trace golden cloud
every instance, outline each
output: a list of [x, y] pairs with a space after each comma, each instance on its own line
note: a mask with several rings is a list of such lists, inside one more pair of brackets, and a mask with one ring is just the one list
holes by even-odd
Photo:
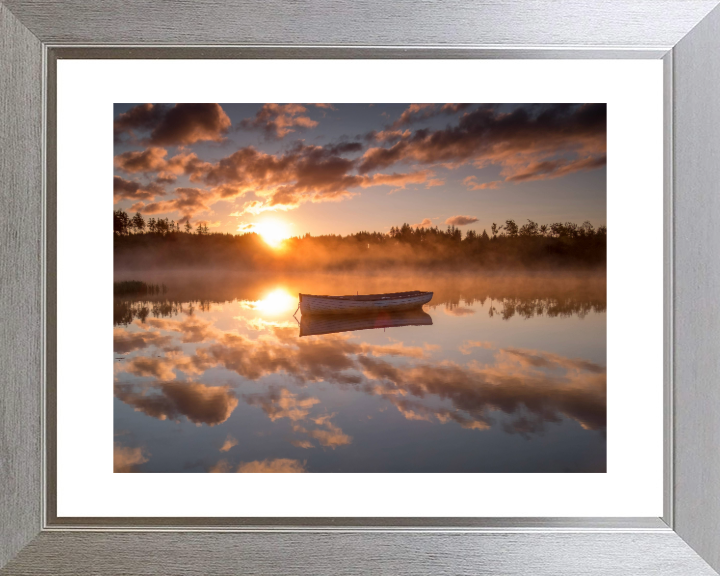
[[115, 444], [113, 454], [113, 472], [118, 473], [129, 473], [136, 472], [139, 465], [148, 461], [149, 456], [143, 448], [137, 447], [133, 448], [125, 447]]

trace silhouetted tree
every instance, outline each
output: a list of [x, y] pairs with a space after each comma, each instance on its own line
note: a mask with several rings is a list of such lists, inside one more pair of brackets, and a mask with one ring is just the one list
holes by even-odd
[[514, 220], [507, 220], [504, 225], [504, 229], [509, 237], [518, 237], [518, 227]]
[[129, 234], [130, 226], [130, 220], [128, 216], [124, 211], [120, 210], [115, 210], [113, 218], [113, 225], [114, 233], [120, 235], [124, 235]]
[[538, 224], [528, 219], [528, 223], [522, 226], [519, 231], [519, 235], [524, 237], [535, 236], [539, 235], [539, 228]]
[[140, 233], [144, 232], [145, 228], [145, 222], [140, 212], [136, 212], [136, 213], [132, 220], [132, 225], [136, 232]]

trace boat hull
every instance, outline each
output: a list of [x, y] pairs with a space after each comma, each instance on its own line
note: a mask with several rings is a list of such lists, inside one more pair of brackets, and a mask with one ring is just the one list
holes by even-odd
[[300, 337], [383, 328], [389, 328], [409, 326], [423, 326], [432, 325], [432, 317], [419, 308], [411, 310], [396, 312], [383, 312], [371, 314], [355, 314], [341, 315], [337, 314], [325, 315], [303, 315], [300, 324]]
[[370, 314], [385, 311], [399, 311], [416, 309], [421, 307], [432, 299], [433, 292], [419, 292], [408, 296], [372, 299], [352, 299], [352, 297], [331, 297], [308, 295], [301, 295], [300, 308], [302, 314]]

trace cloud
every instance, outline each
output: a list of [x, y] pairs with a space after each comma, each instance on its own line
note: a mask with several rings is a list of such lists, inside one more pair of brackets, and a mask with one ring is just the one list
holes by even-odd
[[153, 145], [171, 146], [186, 145], [202, 141], [222, 141], [231, 125], [231, 121], [218, 103], [180, 103], [173, 106], [161, 104], [144, 104], [137, 106], [118, 116], [114, 124], [116, 142], [124, 132], [133, 135], [135, 130], [151, 131], [148, 142]]
[[[428, 422], [453, 423], [468, 429], [481, 430], [498, 425], [508, 432], [526, 435], [542, 433], [546, 424], [570, 418], [588, 430], [604, 430], [606, 418], [606, 368], [587, 359], [566, 357], [545, 351], [516, 348], [495, 348], [489, 342], [465, 341], [459, 351], [465, 355], [475, 348], [486, 348], [492, 355], [492, 361], [482, 364], [475, 360], [463, 364], [450, 361], [431, 363], [428, 349], [396, 343], [378, 345], [358, 342], [343, 334], [298, 339], [296, 329], [274, 327], [256, 339], [234, 332], [203, 332], [203, 324], [191, 324], [167, 319], [151, 318], [146, 321], [149, 327], [179, 331], [193, 340], [195, 332], [207, 344], [196, 348], [193, 357], [170, 353], [163, 357], [135, 358], [119, 367], [118, 371], [158, 379], [151, 383], [115, 383], [115, 394], [118, 399], [154, 418], [177, 421], [184, 416], [193, 423], [213, 425], [226, 421], [237, 405], [238, 399], [232, 388], [176, 381], [175, 370], [198, 375], [211, 368], [225, 368], [253, 382], [273, 374], [281, 374], [300, 385], [317, 382], [354, 389], [384, 399], [406, 418]], [[319, 405], [319, 399], [271, 387], [263, 393], [242, 396], [243, 400], [262, 409], [271, 421], [288, 420], [295, 435], [290, 441], [299, 447], [320, 446], [332, 449], [352, 443], [352, 438], [332, 422], [333, 414], [312, 414]], [[528, 307], [536, 311], [539, 300], [528, 300]], [[519, 299], [508, 304], [514, 309], [524, 305]], [[457, 314], [471, 309], [454, 308], [450, 313]]]
[[[373, 391], [405, 409], [412, 409], [416, 415], [431, 414], [441, 421], [452, 420], [466, 427], [484, 429], [491, 425], [490, 415], [494, 411], [502, 411], [510, 417], [503, 425], [506, 432], [523, 434], [542, 433], [545, 422], [559, 422], [562, 415], [575, 420], [585, 429], [604, 430], [606, 425], [606, 377], [604, 368], [594, 364], [558, 357], [535, 351], [525, 351], [526, 357], [500, 351], [495, 364], [488, 367], [473, 366], [467, 367], [452, 363], [437, 365], [424, 364], [400, 370], [381, 359], [364, 357], [358, 359], [367, 374], [382, 382], [387, 393]], [[440, 410], [390, 393], [396, 390], [403, 390], [420, 399], [430, 394], [451, 403], [455, 410]], [[547, 362], [547, 366], [538, 366], [527, 360], [527, 356], [540, 358], [540, 362]]]
[[114, 131], [116, 142], [122, 134], [126, 133], [133, 136], [135, 130], [142, 130], [147, 131], [151, 130], [158, 124], [169, 108], [167, 105], [161, 104], [156, 105], [148, 103], [135, 106], [126, 112], [119, 115], [114, 122]]
[[312, 443], [312, 442], [305, 440], [291, 440], [291, 444], [296, 447], [306, 449], [314, 448], [315, 447]]
[[178, 332], [182, 334], [181, 343], [198, 343], [214, 339], [222, 333], [214, 328], [212, 324], [197, 317], [190, 316], [180, 321], [168, 319], [154, 318], [146, 319], [145, 325], [163, 330]]
[[165, 194], [164, 188], [160, 185], [156, 183], [151, 183], [147, 185], [143, 185], [138, 182], [124, 179], [118, 176], [114, 176], [113, 181], [113, 188], [114, 202], [116, 203], [122, 200], [131, 200], [135, 201], [148, 200], [152, 200], [157, 196], [161, 196]]
[[115, 444], [113, 452], [113, 473], [128, 473], [137, 472], [137, 467], [141, 464], [148, 462], [149, 455], [143, 448], [137, 447], [133, 448], [125, 447]]
[[392, 125], [393, 129], [409, 125], [442, 114], [454, 114], [468, 108], [472, 104], [445, 104], [441, 106], [436, 104], [411, 104]]
[[446, 306], [443, 310], [446, 315], [458, 317], [475, 314], [475, 310], [471, 308], [461, 307], [457, 306], [451, 308]]
[[301, 473], [305, 472], [306, 461], [301, 462], [297, 460], [287, 459], [282, 458], [280, 459], [270, 459], [241, 463], [235, 468], [224, 458], [210, 468], [207, 472], [214, 473], [229, 473], [233, 472], [240, 473]]
[[234, 436], [228, 435], [224, 443], [220, 449], [218, 449], [222, 452], [226, 452], [238, 444], [238, 440], [233, 437]]
[[[549, 105], [522, 105], [509, 112], [501, 112], [493, 105], [484, 105], [462, 115], [456, 125], [439, 130], [417, 129], [410, 138], [402, 140], [387, 148], [378, 147], [367, 149], [357, 169], [362, 174], [387, 167], [402, 161], [424, 164], [443, 164], [451, 168], [471, 161], [481, 168], [488, 165], [499, 165], [505, 182], [558, 177], [575, 171], [595, 169], [605, 164], [606, 138], [606, 104], [553, 104]], [[426, 114], [426, 109], [407, 109], [408, 117]]]
[[432, 220], [428, 218], [424, 218], [420, 223], [412, 224], [412, 226], [417, 228], [420, 227], [428, 227], [432, 226]]
[[484, 341], [465, 341], [459, 348], [460, 352], [465, 355], [471, 354], [473, 348], [493, 349], [494, 345], [490, 342]]
[[[359, 143], [344, 143], [325, 147], [306, 145], [299, 143], [282, 155], [274, 155], [261, 152], [251, 146], [243, 148], [213, 164], [197, 163], [190, 171], [190, 180], [212, 187], [210, 192], [194, 189], [179, 188], [178, 191], [196, 190], [195, 194], [203, 197], [202, 205], [207, 206], [218, 200], [228, 200], [252, 193], [260, 199], [247, 202], [241, 211], [235, 212], [236, 216], [248, 213], [256, 214], [268, 210], [286, 210], [295, 208], [306, 202], [340, 201], [356, 194], [352, 189], [389, 185], [401, 190], [408, 184], [425, 183], [433, 174], [430, 170], [425, 170], [403, 173], [364, 175], [353, 174], [356, 161], [345, 157], [340, 154], [359, 147]], [[173, 200], [151, 206], [151, 210], [157, 212], [174, 210]]]
[[[259, 129], [263, 130], [266, 136], [280, 139], [290, 133], [295, 132], [294, 127], [311, 128], [317, 126], [318, 122], [313, 120], [308, 116], [303, 114], [308, 111], [305, 107], [299, 104], [289, 104], [283, 105], [270, 103], [263, 105], [253, 118], [249, 119], [245, 119], [240, 122], [240, 127], [248, 130]], [[323, 108], [330, 105], [317, 105], [318, 107]]]
[[208, 473], [228, 473], [232, 472], [230, 463], [226, 459], [222, 459], [208, 469]]
[[[494, 189], [505, 183], [518, 183], [562, 177], [577, 172], [597, 169], [606, 163], [606, 110], [604, 104], [562, 105], [521, 105], [507, 113], [493, 105], [483, 105], [462, 113], [469, 105], [451, 104], [417, 104], [409, 106], [401, 116], [403, 123], [440, 114], [461, 114], [453, 123], [440, 130], [393, 128], [365, 135], [375, 146], [364, 151], [361, 142], [342, 142], [320, 146], [298, 142], [281, 152], [271, 154], [246, 146], [215, 162], [200, 160], [196, 154], [183, 149], [170, 159], [162, 146], [223, 140], [229, 120], [218, 104], [178, 105], [172, 107], [144, 105], [134, 108], [115, 120], [119, 131], [150, 130], [146, 150], [125, 152], [115, 157], [116, 169], [129, 174], [156, 174], [153, 184], [144, 185], [120, 178], [115, 181], [115, 201], [126, 199], [134, 201], [130, 209], [152, 214], [180, 213], [178, 219], [186, 220], [211, 209], [215, 203], [250, 196], [238, 213], [256, 215], [266, 211], [292, 210], [304, 203], [333, 202], [349, 199], [367, 188], [387, 185], [398, 191], [410, 184], [423, 184], [428, 188], [443, 186], [446, 181], [422, 166], [440, 165], [450, 169], [469, 163], [480, 169], [492, 165], [500, 167], [500, 179], [478, 183], [478, 176], [467, 176], [463, 182], [471, 190]], [[305, 106], [298, 104], [265, 104], [253, 118], [243, 120], [245, 127], [262, 130], [281, 138], [294, 130], [316, 124], [307, 114]], [[180, 175], [187, 176], [192, 185], [177, 188], [169, 199], [157, 200], [165, 191], [162, 185], [173, 182]], [[384, 173], [396, 164], [404, 164], [403, 169]]]
[[176, 198], [169, 200], [154, 202], [148, 204], [140, 203], [131, 206], [132, 211], [137, 210], [149, 215], [173, 212], [177, 211], [183, 219], [189, 219], [199, 213], [209, 210], [211, 206], [217, 198], [216, 194], [212, 192], [197, 188], [180, 187], [175, 189]]
[[503, 181], [499, 180], [491, 181], [490, 182], [478, 183], [475, 176], [469, 176], [463, 180], [463, 182], [469, 190], [496, 189], [500, 187]]
[[123, 365], [123, 371], [139, 377], [150, 377], [165, 380], [174, 380], [176, 376], [173, 370], [175, 367], [175, 363], [172, 359], [165, 357], [158, 358], [156, 357], [134, 357]]
[[596, 169], [606, 165], [606, 155], [594, 157], [589, 157], [573, 160], [561, 159], [557, 160], [537, 162], [530, 164], [518, 172], [506, 179], [506, 181], [513, 182], [527, 181], [545, 179], [556, 178], [580, 171]]
[[456, 216], [450, 217], [446, 219], [445, 224], [456, 226], [462, 226], [470, 224], [478, 221], [478, 218], [471, 216], [466, 216], [458, 215]]
[[395, 129], [434, 116], [436, 113], [436, 104], [411, 104], [391, 126]]
[[115, 328], [113, 332], [114, 353], [124, 354], [145, 348], [149, 346], [163, 347], [169, 345], [171, 341], [171, 337], [162, 335], [157, 332], [133, 332], [120, 328]]
[[449, 114], [453, 114], [461, 111], [471, 106], [471, 104], [467, 103], [462, 103], [458, 104], [452, 103], [446, 103], [440, 108], [441, 112]]
[[403, 130], [393, 130], [373, 131], [368, 133], [365, 137], [366, 140], [374, 140], [378, 142], [391, 144], [396, 142], [399, 140], [409, 138], [412, 133], [409, 129]]
[[271, 390], [263, 394], [243, 395], [244, 400], [250, 405], [259, 405], [272, 421], [283, 418], [288, 418], [292, 421], [302, 420], [308, 415], [311, 408], [321, 401], [316, 398], [299, 398], [284, 388], [279, 391]]
[[141, 151], [130, 151], [114, 156], [114, 163], [115, 167], [128, 173], [149, 172], [162, 170], [166, 167], [167, 163], [164, 158], [167, 154], [167, 150], [163, 148], [153, 146]]
[[212, 141], [221, 142], [231, 125], [231, 121], [218, 103], [182, 103], [170, 108], [153, 130], [150, 136], [150, 143], [158, 145], [187, 145], [202, 141]]
[[334, 449], [339, 446], [348, 445], [352, 442], [352, 437], [346, 434], [337, 426], [328, 420], [322, 420], [321, 424], [325, 428], [308, 429], [300, 425], [293, 425], [293, 431], [299, 433], [303, 433], [318, 441], [323, 446]]
[[311, 105], [322, 109], [326, 109], [333, 110], [333, 111], [337, 110], [332, 104], [322, 103], [317, 103], [313, 104], [309, 104]]
[[[243, 399], [250, 405], [259, 405], [273, 422], [282, 418], [288, 418], [293, 424], [292, 428], [294, 432], [307, 435], [316, 440], [323, 446], [333, 448], [351, 443], [352, 438], [343, 432], [340, 427], [333, 424], [330, 420], [335, 414], [328, 414], [309, 419], [309, 414], [312, 407], [320, 403], [319, 399], [310, 397], [306, 398], [299, 398], [284, 388], [279, 391], [273, 390], [260, 394], [243, 395]], [[315, 447], [309, 440], [290, 440], [295, 447], [310, 448]], [[319, 428], [309, 429], [299, 423], [308, 419], [316, 424]]]
[[238, 405], [238, 399], [228, 386], [208, 386], [200, 383], [178, 382], [155, 382], [149, 387], [137, 392], [132, 385], [115, 383], [115, 396], [138, 411], [158, 419], [178, 421], [182, 415], [195, 424], [205, 424], [213, 426], [226, 421]]
[[301, 462], [297, 460], [287, 459], [280, 459], [266, 460], [241, 463], [237, 469], [237, 473], [301, 473], [305, 472], [305, 462]]
[[[426, 170], [408, 173], [376, 174], [369, 178], [367, 178], [359, 185], [364, 188], [381, 185], [388, 185], [397, 187], [392, 192], [405, 188], [407, 184], [418, 184], [427, 182], [432, 173]], [[428, 187], [431, 185], [428, 182]]]

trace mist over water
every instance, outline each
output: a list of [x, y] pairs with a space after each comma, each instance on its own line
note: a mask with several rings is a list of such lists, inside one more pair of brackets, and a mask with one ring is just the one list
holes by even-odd
[[[418, 270], [393, 269], [371, 274], [277, 274], [213, 273], [195, 270], [164, 272], [116, 270], [115, 280], [138, 280], [168, 287], [165, 292], [135, 297], [125, 296], [114, 300], [114, 414], [116, 471], [159, 472], [602, 472], [606, 471], [606, 272], [421, 274]], [[341, 295], [407, 291], [433, 291], [433, 300], [410, 322], [401, 318], [373, 330], [339, 318], [328, 333], [300, 337], [300, 326], [294, 315], [300, 293]]]

